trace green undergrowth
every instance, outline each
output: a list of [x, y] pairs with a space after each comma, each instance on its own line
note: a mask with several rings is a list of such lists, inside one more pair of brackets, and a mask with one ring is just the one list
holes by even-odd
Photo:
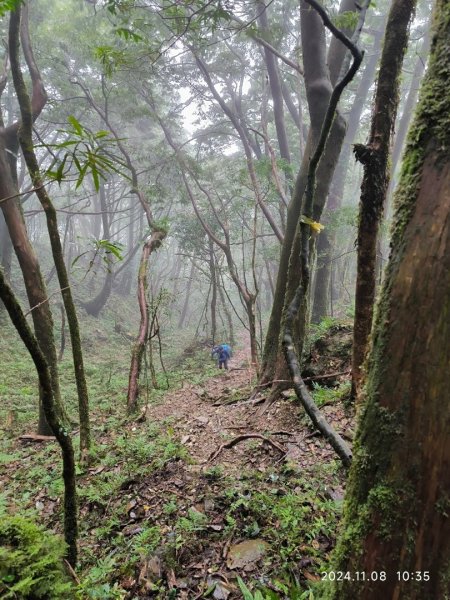
[[[225, 550], [240, 540], [263, 539], [268, 549], [254, 571], [236, 570], [230, 580], [231, 600], [244, 596], [236, 575], [255, 598], [313, 598], [311, 590], [321, 570], [325, 568], [334, 545], [341, 509], [340, 502], [330, 499], [327, 491], [342, 484], [343, 473], [338, 463], [333, 461], [305, 471], [278, 463], [250, 469], [233, 478], [228, 475], [226, 466], [218, 464], [205, 468], [194, 463], [175, 433], [175, 423], [169, 419], [156, 423], [128, 418], [125, 413], [130, 341], [115, 331], [112, 317], [104, 323], [88, 318], [83, 323], [86, 369], [90, 394], [94, 460], [89, 467], [77, 467], [80, 537], [77, 573], [80, 583], [70, 585], [61, 564], [62, 504], [63, 489], [60, 451], [55, 442], [35, 443], [20, 442], [17, 436], [35, 429], [37, 410], [36, 376], [30, 360], [10, 325], [2, 323], [0, 346], [1, 381], [0, 394], [0, 423], [5, 423], [12, 410], [13, 419], [0, 438], [0, 463], [4, 493], [0, 497], [0, 511], [26, 520], [32, 531], [35, 523], [58, 536], [42, 537], [49, 550], [48, 562], [34, 553], [35, 543], [27, 544], [30, 552], [24, 560], [34, 573], [39, 573], [42, 565], [62, 575], [54, 594], [41, 597], [94, 600], [191, 597], [182, 594], [185, 589], [198, 591], [204, 579], [193, 577], [193, 572], [208, 572], [212, 578], [224, 568]], [[170, 360], [174, 366], [167, 370], [171, 388], [167, 391], [164, 374], [159, 367], [156, 375], [161, 389], [154, 390], [146, 380], [144, 372], [141, 402], [162, 403], [165, 395], [187, 383], [200, 386], [211, 377], [220, 375], [210, 358], [208, 345], [196, 344], [186, 353], [174, 348]], [[72, 416], [77, 414], [77, 402], [69, 347], [60, 366], [62, 396]], [[25, 599], [40, 598], [21, 575], [0, 569], [1, 585], [21, 585], [10, 598]], [[214, 585], [205, 578], [202, 597], [212, 597]], [[75, 449], [78, 453], [78, 433], [72, 432]], [[257, 460], [260, 447], [248, 447]], [[172, 572], [179, 587], [168, 585]], [[58, 597], [59, 584], [68, 591]], [[204, 570], [194, 571], [197, 563]]]
[[[105, 319], [100, 320], [84, 315], [81, 324], [85, 367], [94, 429], [100, 420], [102, 428], [109, 421], [124, 418], [125, 412], [131, 350], [131, 340], [122, 333], [116, 333], [116, 312], [106, 311]], [[4, 433], [14, 435], [27, 429], [32, 431], [36, 426], [38, 399], [37, 377], [34, 366], [16, 331], [8, 321], [4, 312], [0, 311], [0, 423], [8, 423]], [[153, 386], [147, 356], [144, 361], [141, 379], [140, 404], [161, 402], [168, 390], [174, 391], [188, 381], [196, 386], [218, 373], [215, 364], [210, 358], [210, 347], [206, 344], [195, 344], [190, 352], [184, 356], [183, 350], [189, 343], [189, 335], [185, 331], [181, 334], [173, 332], [163, 341], [164, 359], [167, 365], [176, 364], [171, 368], [166, 366], [166, 374], [158, 361], [155, 366], [157, 387]], [[59, 367], [62, 398], [72, 420], [76, 422], [78, 402], [69, 340]], [[55, 339], [59, 337], [59, 326], [55, 325]], [[131, 323], [127, 329], [133, 331]]]
[[64, 568], [63, 558], [65, 549], [62, 539], [50, 533], [31, 521], [19, 516], [9, 516], [0, 510], [0, 597], [5, 600], [14, 600], [23, 598], [40, 599], [67, 600], [76, 598], [74, 588]]
[[312, 395], [316, 404], [319, 408], [323, 406], [337, 403], [349, 398], [351, 389], [351, 381], [344, 381], [335, 388], [325, 387], [317, 383], [313, 382], [313, 388]]

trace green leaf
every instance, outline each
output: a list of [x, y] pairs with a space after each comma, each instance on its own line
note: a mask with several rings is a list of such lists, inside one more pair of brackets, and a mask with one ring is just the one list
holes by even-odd
[[255, 600], [252, 593], [251, 592], [240, 577], [238, 575], [237, 580], [237, 581], [243, 595], [244, 600]]
[[77, 133], [81, 136], [83, 132], [83, 128], [79, 122], [73, 115], [69, 115], [68, 118], [68, 120], [76, 132]]

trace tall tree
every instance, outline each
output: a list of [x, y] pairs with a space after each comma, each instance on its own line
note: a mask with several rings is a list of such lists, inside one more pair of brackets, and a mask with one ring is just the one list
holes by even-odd
[[[317, 144], [333, 87], [337, 80], [344, 61], [345, 48], [341, 42], [333, 40], [330, 45], [327, 58], [326, 40], [324, 27], [319, 15], [305, 2], [301, 2], [301, 27], [305, 85], [310, 117], [310, 128], [301, 166], [296, 180], [294, 192], [287, 213], [286, 231], [281, 253], [273, 304], [266, 336], [262, 364], [261, 383], [266, 383], [272, 380], [286, 380], [287, 369], [282, 346], [281, 332], [283, 315], [294, 297], [301, 271], [300, 263], [301, 249], [301, 228], [299, 224], [302, 211], [310, 158]], [[335, 117], [328, 141], [318, 167], [313, 214], [315, 220], [320, 220], [345, 133], [345, 120], [339, 110]], [[293, 332], [293, 340], [300, 356], [304, 330], [307, 298], [303, 297], [302, 314], [297, 317]], [[347, 0], [341, 0], [340, 13], [346, 13], [356, 7]], [[274, 388], [269, 402], [277, 396], [281, 386], [277, 384]], [[364, 4], [358, 26], [362, 24], [367, 4]]]
[[[34, 188], [46, 215], [51, 248], [68, 322], [72, 346], [73, 360], [79, 405], [80, 433], [80, 454], [83, 461], [88, 460], [88, 455], [91, 443], [90, 436], [89, 399], [84, 367], [82, 347], [78, 319], [65, 262], [59, 231], [56, 211], [45, 187], [34, 149], [32, 135], [33, 119], [31, 103], [21, 69], [19, 57], [19, 36], [21, 17], [21, 8], [17, 7], [15, 11], [11, 14], [9, 38], [9, 47], [13, 80], [20, 109], [22, 122], [18, 134], [20, 145]], [[40, 74], [32, 52], [28, 29], [28, 7], [25, 7], [22, 31], [22, 44], [25, 57], [32, 77], [33, 85], [42, 85]]]
[[72, 567], [76, 567], [77, 557], [77, 544], [78, 532], [77, 509], [76, 480], [74, 452], [71, 439], [63, 424], [59, 419], [54, 398], [53, 381], [45, 356], [41, 349], [11, 288], [4, 276], [2, 269], [0, 269], [0, 298], [3, 302], [15, 327], [31, 356], [37, 371], [42, 391], [42, 404], [46, 419], [51, 431], [56, 438], [61, 448], [63, 464], [64, 498], [64, 532], [67, 545], [67, 558]]
[[448, 85], [450, 74], [450, 6], [448, 0], [437, 0], [434, 18], [434, 30], [429, 69], [422, 85], [417, 112], [409, 134], [396, 198], [391, 253], [373, 330], [363, 408], [354, 448], [354, 461], [350, 474], [344, 514], [344, 529], [336, 551], [334, 569], [346, 572], [386, 572], [386, 577], [335, 582], [331, 597], [336, 600], [394, 598], [414, 600], [449, 597], [450, 520], [448, 514], [450, 486], [450, 360], [448, 303], [450, 295], [450, 191], [450, 95]]
[[[53, 319], [49, 304], [47, 290], [41, 272], [40, 264], [30, 240], [25, 223], [19, 200], [20, 196], [17, 172], [16, 158], [19, 144], [17, 136], [20, 125], [20, 120], [15, 121], [3, 127], [3, 121], [0, 117], [0, 204], [9, 234], [22, 274], [31, 311], [36, 337], [48, 364], [52, 380], [55, 403], [58, 415], [64, 419], [64, 412], [61, 402], [57, 361], [57, 354], [53, 334]], [[47, 96], [43, 87], [40, 82], [35, 80], [33, 84], [31, 102], [32, 115], [33, 121], [39, 116], [47, 101]], [[51, 430], [45, 419], [42, 403], [43, 391], [41, 387], [40, 394], [38, 433], [49, 434]]]
[[377, 82], [369, 141], [367, 145], [357, 144], [354, 149], [356, 157], [364, 166], [364, 176], [362, 180], [357, 243], [357, 272], [352, 367], [352, 395], [356, 398], [360, 390], [361, 370], [372, 324], [373, 308], [375, 298], [376, 278], [375, 269], [378, 232], [383, 210], [389, 178], [389, 159], [391, 142], [398, 104], [400, 78], [404, 55], [407, 47], [409, 32], [409, 26], [415, 10], [416, 0], [393, 0], [387, 22]]

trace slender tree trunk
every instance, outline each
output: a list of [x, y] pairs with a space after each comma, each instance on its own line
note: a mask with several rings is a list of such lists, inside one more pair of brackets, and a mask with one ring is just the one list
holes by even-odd
[[216, 341], [217, 331], [217, 282], [213, 241], [208, 237], [209, 262], [210, 276], [212, 293], [211, 296], [211, 331], [212, 345], [214, 346]]
[[[57, 355], [53, 333], [53, 320], [49, 305], [47, 293], [40, 269], [39, 263], [28, 236], [22, 214], [17, 203], [17, 197], [18, 191], [12, 179], [4, 147], [0, 135], [0, 198], [12, 198], [8, 200], [3, 200], [0, 204], [22, 273], [33, 320], [36, 337], [45, 356], [50, 370], [55, 401], [60, 418], [66, 419], [62, 409], [59, 384], [57, 361]], [[42, 389], [39, 411], [38, 433], [45, 435], [51, 434], [51, 430], [45, 420], [45, 416], [42, 406]]]
[[228, 327], [228, 337], [229, 343], [233, 346], [235, 343], [235, 339], [233, 323], [232, 316], [225, 298], [224, 292], [219, 280], [217, 282], [217, 286], [222, 307], [225, 314], [226, 319]]
[[[104, 283], [100, 291], [93, 299], [88, 302], [81, 302], [82, 307], [86, 310], [87, 313], [97, 318], [104, 307], [110, 296], [112, 291], [115, 275], [113, 268], [113, 265], [109, 265], [105, 278]], [[102, 214], [103, 239], [109, 240], [111, 239], [110, 222], [107, 205], [104, 184], [101, 184], [99, 190], [99, 197]]]
[[[19, 139], [24, 158], [34, 187], [39, 200], [45, 212], [51, 247], [68, 322], [71, 341], [76, 382], [78, 395], [80, 426], [80, 453], [82, 460], [87, 460], [90, 444], [89, 399], [84, 369], [82, 349], [77, 314], [73, 300], [59, 232], [56, 212], [48, 195], [41, 177], [39, 167], [33, 147], [32, 132], [33, 121], [31, 103], [22, 74], [19, 61], [19, 44], [20, 10], [19, 8], [11, 14], [9, 45], [12, 75], [21, 113], [22, 121], [19, 131]], [[28, 46], [26, 59], [29, 65], [34, 59], [30, 54], [31, 50]]]
[[181, 313], [178, 323], [178, 327], [179, 329], [183, 328], [186, 318], [191, 297], [190, 295], [193, 279], [195, 268], [195, 260], [192, 260], [191, 267], [186, 289], [186, 294], [185, 299]]
[[167, 232], [154, 231], [147, 239], [143, 247], [138, 276], [138, 299], [140, 311], [140, 322], [138, 335], [132, 349], [127, 400], [127, 409], [129, 413], [135, 412], [138, 406], [139, 386], [139, 379], [143, 355], [148, 338], [149, 330], [149, 308], [147, 294], [148, 283], [147, 280], [147, 275], [149, 260], [151, 253], [159, 247]]
[[75, 462], [71, 438], [59, 418], [56, 404], [54, 399], [53, 382], [49, 367], [41, 348], [31, 330], [28, 324], [20, 306], [4, 276], [0, 268], [0, 297], [4, 304], [14, 325], [28, 350], [36, 367], [42, 392], [42, 404], [46, 419], [51, 431], [56, 438], [61, 448], [63, 464], [64, 498], [64, 532], [67, 545], [67, 558], [72, 567], [76, 567], [77, 557], [77, 542], [78, 532]]
[[[434, 19], [435, 29], [428, 72], [422, 85], [418, 108], [404, 154], [404, 165], [396, 195], [391, 252], [373, 330], [363, 408], [354, 448], [355, 456], [348, 483], [344, 514], [344, 528], [336, 549], [332, 570], [353, 573], [353, 579], [335, 582], [329, 598], [336, 600], [415, 600], [448, 598], [449, 592], [450, 521], [448, 514], [450, 482], [450, 345], [450, 322], [448, 312], [450, 292], [450, 232], [449, 225], [450, 189], [450, 131], [448, 127], [450, 104], [448, 77], [450, 70], [450, 25], [448, 0], [437, 0]], [[354, 573], [376, 573], [378, 576], [355, 581]]]
[[5, 276], [9, 281], [11, 273], [12, 251], [13, 247], [8, 231], [7, 226], [2, 213], [0, 211], [0, 264], [4, 270]]
[[[120, 283], [119, 292], [120, 293], [125, 296], [130, 296], [133, 272], [132, 266], [130, 263], [129, 266], [125, 269]], [[128, 240], [127, 244], [128, 252], [131, 253], [135, 243], [134, 238], [134, 224], [133, 209], [133, 197], [132, 197], [129, 204], [130, 218], [127, 234]]]
[[[291, 161], [289, 147], [288, 139], [285, 126], [284, 111], [284, 104], [282, 86], [276, 56], [266, 47], [263, 48], [264, 55], [273, 103], [273, 109], [274, 119], [280, 153], [280, 157], [286, 161], [286, 168], [284, 169], [285, 179], [288, 184], [292, 182], [292, 175], [289, 166]], [[267, 16], [267, 9], [263, 1], [259, 1], [257, 7], [260, 12], [258, 19], [262, 30], [262, 36], [266, 39], [270, 32], [269, 24]]]
[[352, 362], [352, 395], [356, 399], [361, 391], [362, 367], [367, 347], [372, 321], [376, 282], [375, 275], [376, 253], [379, 224], [382, 216], [389, 176], [389, 158], [392, 135], [398, 104], [398, 91], [404, 55], [407, 46], [410, 22], [415, 11], [415, 0], [393, 0], [387, 22], [375, 97], [370, 137], [367, 145], [355, 145], [355, 156], [364, 166], [364, 175], [361, 187], [361, 196], [357, 245], [357, 276], [355, 302], [355, 317]]

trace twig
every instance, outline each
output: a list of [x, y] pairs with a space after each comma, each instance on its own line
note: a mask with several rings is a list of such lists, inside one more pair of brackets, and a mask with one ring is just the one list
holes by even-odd
[[80, 585], [81, 582], [80, 581], [72, 566], [70, 564], [66, 559], [63, 559], [63, 561], [67, 570], [77, 585]]
[[32, 307], [25, 313], [24, 314], [25, 318], [27, 316], [34, 310], [50, 300], [53, 296], [70, 288], [68, 286], [57, 290], [51, 294], [45, 299], [36, 305]]
[[17, 198], [24, 195], [30, 194], [39, 190], [43, 188], [44, 184], [41, 185], [36, 187], [32, 188], [23, 192], [19, 192], [10, 196], [3, 198], [0, 199], [0, 203], [2, 203], [12, 199]]
[[230, 441], [226, 443], [221, 445], [217, 450], [210, 455], [207, 462], [211, 462], [213, 460], [225, 449], [229, 449], [244, 440], [249, 439], [261, 439], [271, 445], [279, 451], [284, 454], [286, 454], [286, 450], [276, 442], [260, 434], [252, 433], [240, 435], [234, 438]]
[[274, 380], [261, 384], [255, 386], [253, 387], [260, 388], [268, 387], [275, 383], [291, 383], [291, 380], [283, 380], [279, 379], [281, 380]]

